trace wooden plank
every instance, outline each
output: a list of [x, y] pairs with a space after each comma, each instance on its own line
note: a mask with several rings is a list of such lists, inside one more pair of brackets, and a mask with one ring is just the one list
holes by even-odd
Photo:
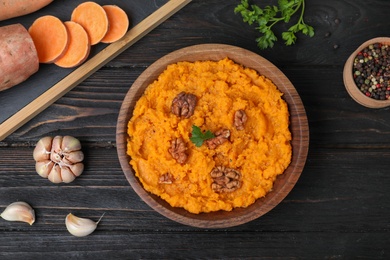
[[[362, 150], [358, 149], [318, 149], [309, 152], [309, 159], [298, 183], [286, 199], [271, 211], [249, 223], [231, 229], [245, 231], [250, 227], [254, 230], [267, 230], [275, 232], [291, 232], [298, 229], [305, 232], [354, 232], [360, 229], [367, 232], [377, 230], [388, 225], [388, 218], [380, 217], [387, 215], [390, 202], [388, 165], [381, 163], [383, 158], [390, 158], [390, 152], [379, 149]], [[34, 147], [0, 147], [0, 213], [9, 204], [17, 200], [29, 202], [37, 211], [37, 223], [33, 226], [35, 231], [55, 231], [55, 225], [62, 224], [57, 228], [62, 229], [63, 220], [55, 215], [66, 216], [71, 209], [76, 213], [82, 213], [86, 216], [98, 216], [107, 210], [102, 227], [110, 228], [117, 222], [122, 228], [135, 231], [156, 230], [167, 231], [194, 230], [194, 228], [178, 224], [159, 214], [142, 201], [129, 184], [118, 162], [116, 148], [97, 148], [82, 141], [83, 149], [87, 155], [85, 162], [87, 166], [82, 175], [70, 184], [53, 184], [36, 173], [32, 156]], [[30, 232], [32, 227], [23, 223], [7, 222], [0, 218], [0, 231], [11, 231], [16, 227], [19, 231]], [[349, 166], [344, 163], [354, 161]], [[367, 165], [371, 166], [367, 175]]]
[[[102, 231], [100, 226], [91, 236], [81, 240], [68, 235], [67, 231], [62, 230], [61, 239], [48, 230], [44, 234], [31, 231], [24, 233], [18, 232], [18, 238], [10, 232], [4, 232], [0, 238], [1, 248], [0, 255], [5, 259], [128, 259], [388, 259], [387, 247], [388, 240], [385, 233], [376, 230], [366, 234], [358, 232], [313, 233], [296, 231], [288, 232], [275, 232], [263, 231], [241, 232], [162, 232], [157, 229], [155, 232], [130, 232], [126, 230], [122, 232]], [[33, 236], [34, 240], [26, 241], [22, 238], [28, 235]]]
[[0, 141], [38, 114], [53, 103], [59, 98], [76, 86], [107, 63], [136, 42], [191, 1], [192, 0], [171, 0], [134, 27], [120, 40], [111, 44], [56, 84], [5, 121], [0, 126]]
[[[78, 253], [93, 255], [106, 252], [109, 259], [113, 258], [116, 252], [126, 252], [127, 259], [137, 258], [134, 252], [138, 250], [142, 258], [147, 258], [149, 251], [156, 251], [155, 258], [175, 258], [174, 254], [183, 258], [206, 258], [219, 253], [221, 258], [269, 254], [273, 256], [279, 254], [311, 258], [325, 258], [334, 254], [343, 255], [369, 255], [377, 259], [387, 247], [390, 241], [387, 218], [390, 195], [387, 191], [390, 180], [388, 176], [388, 165], [381, 163], [382, 158], [388, 158], [390, 153], [382, 150], [330, 149], [317, 149], [310, 152], [310, 159], [296, 187], [283, 202], [270, 212], [258, 219], [246, 224], [229, 229], [203, 230], [181, 225], [162, 216], [155, 212], [142, 201], [128, 184], [117, 160], [116, 149], [96, 148], [87, 145], [88, 157], [87, 162], [89, 166], [82, 175], [70, 184], [55, 185], [37, 175], [33, 164], [28, 163], [21, 166], [19, 162], [28, 162], [32, 160], [31, 155], [34, 147], [12, 147], [0, 148], [0, 209], [17, 200], [25, 201], [31, 204], [36, 211], [36, 223], [30, 226], [22, 222], [8, 222], [0, 219], [0, 257], [6, 255], [5, 259], [22, 259], [23, 254], [28, 259], [41, 258], [46, 254], [52, 258], [57, 252], [61, 252], [61, 259], [70, 259], [72, 252], [67, 248], [76, 248]], [[63, 218], [70, 212], [80, 216], [97, 220], [104, 211], [105, 215], [94, 234], [82, 240], [73, 237], [66, 231]], [[341, 251], [347, 247], [355, 252]], [[370, 165], [370, 174], [367, 174], [367, 165]], [[346, 167], [346, 162], [353, 162], [350, 166]], [[181, 248], [193, 248], [189, 252]]]

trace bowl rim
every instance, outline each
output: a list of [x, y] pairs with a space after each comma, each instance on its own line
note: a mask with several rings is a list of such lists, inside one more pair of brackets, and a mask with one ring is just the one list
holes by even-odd
[[348, 58], [345, 63], [343, 71], [343, 79], [344, 85], [349, 95], [358, 103], [363, 106], [370, 108], [382, 108], [390, 106], [390, 100], [378, 100], [368, 97], [361, 92], [358, 88], [354, 80], [352, 71], [353, 67], [353, 63], [355, 58], [359, 52], [371, 44], [378, 43], [386, 43], [390, 44], [390, 37], [377, 37], [368, 40], [364, 42], [357, 48], [355, 50]]
[[[145, 203], [162, 215], [172, 220], [185, 225], [201, 228], [226, 228], [243, 224], [258, 218], [273, 209], [288, 195], [298, 180], [304, 168], [306, 162], [309, 146], [309, 128], [306, 113], [301, 99], [291, 82], [276, 66], [258, 54], [240, 47], [224, 44], [207, 43], [181, 48], [162, 57], [149, 66], [133, 83], [124, 99], [119, 112], [116, 130], [116, 140], [118, 157], [123, 171], [128, 181], [133, 189]], [[288, 103], [290, 115], [290, 130], [292, 134], [292, 161], [283, 174], [279, 175], [274, 183], [274, 189], [268, 193], [265, 197], [257, 199], [254, 203], [246, 208], [236, 208], [231, 211], [220, 211], [207, 213], [193, 214], [181, 208], [171, 207], [168, 203], [157, 196], [146, 191], [134, 173], [129, 163], [130, 158], [127, 154], [127, 124], [132, 115], [132, 111], [134, 107], [134, 100], [138, 100], [148, 85], [158, 77], [166, 68], [170, 64], [180, 61], [193, 61], [206, 59], [197, 59], [198, 55], [207, 56], [207, 60], [220, 60], [227, 57], [237, 63], [255, 70], [273, 81], [280, 91], [284, 93], [283, 97]]]

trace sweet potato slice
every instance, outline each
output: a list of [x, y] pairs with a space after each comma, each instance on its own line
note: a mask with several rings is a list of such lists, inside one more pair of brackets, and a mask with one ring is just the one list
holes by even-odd
[[122, 38], [126, 33], [128, 29], [129, 25], [129, 20], [127, 15], [125, 11], [119, 7], [115, 5], [104, 5], [103, 8], [106, 12], [109, 22], [109, 27], [108, 31], [104, 37], [101, 41], [101, 42], [106, 43], [111, 43], [116, 41]]
[[39, 70], [39, 64], [38, 55], [32, 39], [24, 26], [20, 24], [11, 25], [0, 27], [0, 91], [10, 88], [24, 81]]
[[80, 24], [70, 21], [64, 23], [68, 31], [69, 39], [69, 45], [64, 55], [55, 62], [55, 64], [61, 67], [66, 68], [70, 68], [78, 66], [84, 62], [87, 58], [90, 52], [91, 47], [88, 35], [84, 28]]
[[91, 45], [95, 45], [99, 43], [103, 38], [107, 32], [109, 27], [109, 23], [107, 15], [105, 11], [102, 6], [94, 2], [89, 1], [81, 4], [76, 7], [73, 11], [71, 15], [71, 21], [78, 23], [86, 30], [89, 36]]
[[36, 19], [30, 27], [29, 32], [34, 42], [35, 46], [37, 50], [40, 63], [53, 63], [62, 56], [65, 52], [67, 48], [69, 43], [69, 39], [67, 30], [64, 24], [61, 20], [54, 16], [50, 15], [46, 15]]
[[8, 19], [25, 15], [32, 13], [39, 10], [54, 1], [52, 0], [1, 0], [0, 3], [0, 21]]

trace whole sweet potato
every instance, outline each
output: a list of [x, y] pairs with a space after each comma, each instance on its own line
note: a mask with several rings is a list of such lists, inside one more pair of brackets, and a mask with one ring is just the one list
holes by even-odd
[[39, 70], [39, 61], [37, 52], [31, 36], [23, 25], [18, 24], [11, 25], [0, 27], [0, 91], [2, 91], [18, 84], [24, 81]]
[[32, 13], [44, 7], [54, 1], [52, 0], [0, 0], [0, 21], [8, 19], [25, 15]]

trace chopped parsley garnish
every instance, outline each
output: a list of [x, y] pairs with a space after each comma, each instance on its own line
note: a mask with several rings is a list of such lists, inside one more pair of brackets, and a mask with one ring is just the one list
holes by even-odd
[[190, 139], [197, 147], [201, 147], [204, 141], [215, 137], [213, 133], [209, 130], [207, 130], [204, 134], [202, 131], [198, 126], [193, 125], [192, 128], [192, 135], [190, 138]]

